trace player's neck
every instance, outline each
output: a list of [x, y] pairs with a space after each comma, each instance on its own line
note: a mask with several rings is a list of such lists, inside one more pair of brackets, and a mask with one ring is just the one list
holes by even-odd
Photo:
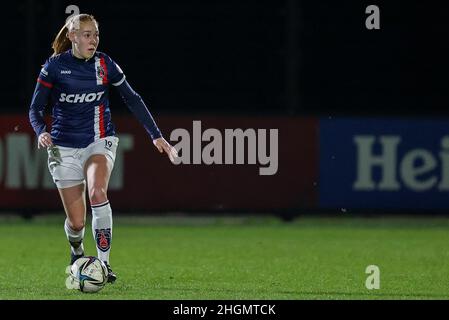
[[78, 53], [80, 52], [78, 52], [72, 48], [71, 51], [72, 56], [77, 59], [82, 60], [88, 62], [86, 61], [90, 60], [91, 56], [90, 58], [85, 58]]

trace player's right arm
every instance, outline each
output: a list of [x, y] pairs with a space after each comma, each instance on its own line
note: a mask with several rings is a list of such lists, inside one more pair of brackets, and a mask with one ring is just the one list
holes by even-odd
[[33, 95], [29, 111], [29, 117], [30, 123], [38, 138], [38, 148], [43, 147], [48, 147], [53, 145], [50, 134], [46, 130], [46, 124], [44, 118], [44, 112], [50, 96], [54, 80], [51, 60], [49, 59], [42, 68], [38, 77], [36, 86]]

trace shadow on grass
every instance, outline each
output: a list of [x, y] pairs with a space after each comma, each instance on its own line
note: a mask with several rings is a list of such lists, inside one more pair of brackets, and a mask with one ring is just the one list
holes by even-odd
[[432, 299], [449, 299], [449, 294], [421, 293], [412, 293], [414, 294], [406, 293], [398, 293], [373, 291], [371, 292], [346, 292], [330, 291], [326, 292], [290, 291], [275, 292], [278, 293], [296, 295], [305, 295], [328, 296], [332, 295], [337, 296], [344, 296], [361, 297], [359, 296], [368, 297], [378, 297], [376, 298], [388, 297], [391, 299], [423, 298]]
[[[183, 288], [159, 287], [157, 289], [170, 291], [193, 292], [204, 292], [202, 291], [221, 293], [248, 294], [247, 299], [252, 299], [250, 295], [255, 295], [262, 294], [266, 296], [273, 295], [307, 296], [312, 296], [323, 297], [317, 299], [323, 299], [328, 300], [330, 296], [335, 296], [334, 298], [352, 297], [355, 299], [364, 299], [360, 297], [373, 298], [388, 298], [389, 300], [408, 299], [428, 299], [445, 300], [449, 299], [449, 294], [429, 293], [424, 293], [420, 292], [414, 293], [403, 293], [381, 292], [377, 291], [363, 292], [362, 291], [356, 292], [330, 291], [325, 292], [299, 291], [291, 291], [287, 290], [283, 291], [267, 291], [244, 289], [235, 290], [227, 289], [215, 289], [207, 288], [203, 289], [195, 288]], [[296, 299], [293, 296], [292, 299]]]

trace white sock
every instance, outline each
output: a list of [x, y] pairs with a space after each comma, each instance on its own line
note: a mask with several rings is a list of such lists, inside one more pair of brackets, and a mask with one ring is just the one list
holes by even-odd
[[64, 224], [64, 229], [68, 240], [71, 246], [71, 252], [75, 254], [75, 255], [79, 255], [84, 254], [84, 252], [83, 241], [85, 228], [79, 231], [77, 231], [73, 230], [69, 225], [67, 217]]
[[104, 203], [92, 206], [92, 229], [95, 242], [96, 242], [98, 257], [101, 261], [107, 262], [109, 265], [109, 258], [112, 236], [112, 212], [111, 207], [108, 200]]

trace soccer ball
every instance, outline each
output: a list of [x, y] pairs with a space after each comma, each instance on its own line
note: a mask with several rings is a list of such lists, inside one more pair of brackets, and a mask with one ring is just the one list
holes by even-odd
[[68, 277], [66, 283], [67, 288], [72, 289], [77, 289], [85, 293], [92, 293], [100, 291], [104, 287], [107, 282], [108, 271], [105, 263], [100, 260], [96, 257], [92, 256], [86, 256], [80, 258], [76, 260], [70, 268]]

